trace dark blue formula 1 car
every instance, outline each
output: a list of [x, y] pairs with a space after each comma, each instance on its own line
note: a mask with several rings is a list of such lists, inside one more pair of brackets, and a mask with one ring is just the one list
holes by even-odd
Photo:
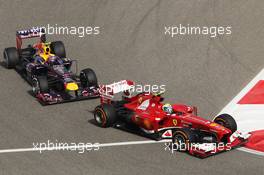
[[[73, 62], [75, 65], [75, 70], [77, 70], [77, 61], [66, 58], [66, 54], [64, 44], [60, 41], [51, 42], [47, 43], [44, 30], [40, 28], [34, 28], [27, 30], [17, 31], [16, 36], [17, 47], [4, 48], [4, 63], [8, 69], [15, 68], [20, 75], [32, 85], [32, 93], [41, 103], [45, 105], [81, 100], [99, 97], [99, 88], [95, 72], [89, 68], [82, 70], [78, 76], [73, 70], [72, 72]], [[37, 37], [41, 40], [33, 45], [29, 45], [25, 48], [22, 48], [22, 39]]]

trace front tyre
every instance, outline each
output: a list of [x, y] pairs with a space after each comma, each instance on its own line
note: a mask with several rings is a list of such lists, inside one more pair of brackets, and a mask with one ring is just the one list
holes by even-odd
[[108, 104], [103, 104], [96, 107], [94, 113], [94, 118], [97, 125], [104, 128], [113, 126], [116, 122], [117, 118], [115, 109], [112, 105]]
[[178, 151], [183, 152], [188, 151], [190, 149], [191, 143], [196, 143], [197, 141], [197, 134], [193, 131], [189, 129], [184, 128], [182, 129], [178, 129], [175, 131], [174, 131], [172, 139], [173, 148]]
[[48, 81], [46, 76], [39, 76], [32, 79], [32, 91], [35, 96], [40, 93], [48, 93], [49, 91]]
[[233, 134], [237, 129], [237, 125], [235, 120], [231, 115], [227, 114], [222, 114], [218, 116], [214, 119], [214, 122], [223, 126], [231, 130]]
[[95, 86], [93, 87], [98, 87], [98, 83], [96, 74], [95, 73], [92, 69], [88, 68], [83, 70], [80, 72], [80, 81], [82, 86], [86, 88], [86, 87], [90, 87]]
[[17, 49], [15, 47], [11, 47], [9, 48], [5, 48], [3, 53], [5, 64], [6, 62], [6, 66], [8, 69], [15, 68], [16, 66], [19, 62], [19, 55]]

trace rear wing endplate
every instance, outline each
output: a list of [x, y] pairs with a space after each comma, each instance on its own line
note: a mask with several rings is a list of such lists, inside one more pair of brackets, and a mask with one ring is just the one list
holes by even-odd
[[107, 85], [103, 85], [100, 87], [100, 91], [99, 91], [101, 99], [101, 102], [104, 103], [108, 102], [112, 99], [113, 99], [115, 94], [117, 94], [121, 92], [129, 91], [130, 90], [134, 87], [135, 83], [133, 81], [129, 80], [124, 80], [117, 82]]

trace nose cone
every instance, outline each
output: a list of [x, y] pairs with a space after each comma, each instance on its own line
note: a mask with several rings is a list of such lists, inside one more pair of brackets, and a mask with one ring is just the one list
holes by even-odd
[[67, 83], [66, 86], [66, 90], [73, 91], [79, 90], [78, 89], [78, 85], [76, 83], [72, 82], [71, 83]]

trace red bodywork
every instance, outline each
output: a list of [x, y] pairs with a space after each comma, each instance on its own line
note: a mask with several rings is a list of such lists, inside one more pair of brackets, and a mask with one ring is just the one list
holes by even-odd
[[[196, 107], [179, 104], [174, 104], [172, 105], [174, 112], [173, 114], [169, 114], [163, 111], [162, 108], [163, 104], [160, 96], [156, 96], [150, 93], [143, 93], [127, 99], [129, 103], [123, 105], [127, 108], [135, 112], [135, 114], [132, 118], [132, 121], [139, 126], [139, 127], [151, 132], [158, 132], [163, 129], [172, 127], [175, 128], [192, 128], [201, 130], [216, 133], [219, 143], [225, 135], [231, 136], [232, 132], [223, 126], [200, 117], [196, 115], [197, 111], [196, 112]], [[145, 107], [143, 103], [147, 104]]]

